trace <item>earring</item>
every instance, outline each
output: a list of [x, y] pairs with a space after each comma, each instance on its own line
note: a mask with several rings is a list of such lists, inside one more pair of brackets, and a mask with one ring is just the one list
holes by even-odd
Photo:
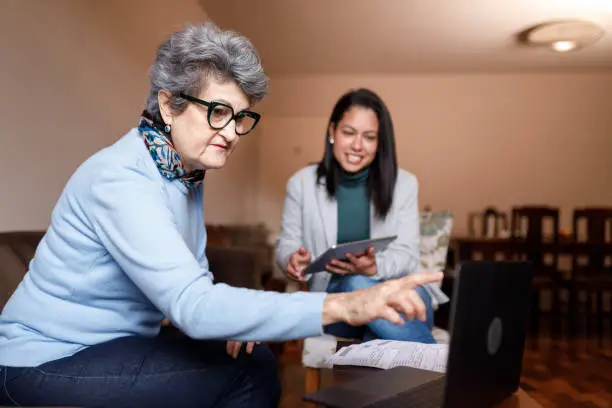
[[334, 144], [334, 140], [335, 139], [331, 138], [329, 139], [329, 143], [333, 145]]
[[166, 124], [164, 130], [166, 133], [170, 133], [171, 129], [171, 125], [170, 124]]

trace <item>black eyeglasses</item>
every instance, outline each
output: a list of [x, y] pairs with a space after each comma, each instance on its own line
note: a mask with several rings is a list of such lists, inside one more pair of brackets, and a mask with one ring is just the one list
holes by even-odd
[[255, 112], [245, 110], [235, 113], [233, 108], [225, 103], [213, 101], [209, 102], [200, 99], [180, 92], [179, 96], [187, 100], [207, 107], [207, 119], [210, 127], [216, 130], [220, 130], [224, 128], [233, 120], [235, 120], [235, 130], [237, 135], [242, 136], [251, 132], [260, 120], [261, 115]]

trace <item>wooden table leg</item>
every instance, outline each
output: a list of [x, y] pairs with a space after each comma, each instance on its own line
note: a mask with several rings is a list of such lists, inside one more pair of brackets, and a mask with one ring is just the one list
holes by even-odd
[[[318, 391], [320, 387], [321, 381], [321, 369], [306, 367], [305, 393], [312, 393]], [[316, 408], [318, 404], [307, 402], [305, 407], [312, 408]]]

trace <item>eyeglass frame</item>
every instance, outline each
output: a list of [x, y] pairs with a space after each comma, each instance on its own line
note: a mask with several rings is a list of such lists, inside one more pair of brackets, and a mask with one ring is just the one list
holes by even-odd
[[[247, 110], [243, 110], [235, 114], [233, 107], [225, 103], [215, 101], [209, 102], [187, 94], [180, 92], [178, 96], [191, 102], [193, 102], [201, 105], [207, 107], [207, 120], [210, 127], [215, 130], [223, 130], [232, 120], [237, 121], [235, 120], [241, 116], [248, 116], [255, 120], [251, 128], [246, 133], [239, 133], [236, 126], [235, 131], [238, 136], [243, 136], [251, 132], [257, 125], [261, 117], [259, 113]], [[222, 106], [230, 109], [233, 114], [226, 124], [220, 127], [211, 125], [211, 115], [215, 106]]]

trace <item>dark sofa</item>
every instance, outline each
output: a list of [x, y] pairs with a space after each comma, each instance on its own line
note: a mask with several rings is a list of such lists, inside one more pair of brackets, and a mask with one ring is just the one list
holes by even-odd
[[[284, 285], [271, 278], [271, 271], [267, 265], [262, 265], [261, 250], [254, 246], [243, 246], [237, 247], [211, 244], [207, 246], [207, 255], [211, 270], [214, 274], [215, 281], [226, 283], [233, 286], [257, 289], [263, 289], [284, 291]], [[33, 256], [37, 246], [44, 233], [43, 231], [21, 231], [17, 232], [0, 232], [0, 311], [23, 277], [29, 262]]]

